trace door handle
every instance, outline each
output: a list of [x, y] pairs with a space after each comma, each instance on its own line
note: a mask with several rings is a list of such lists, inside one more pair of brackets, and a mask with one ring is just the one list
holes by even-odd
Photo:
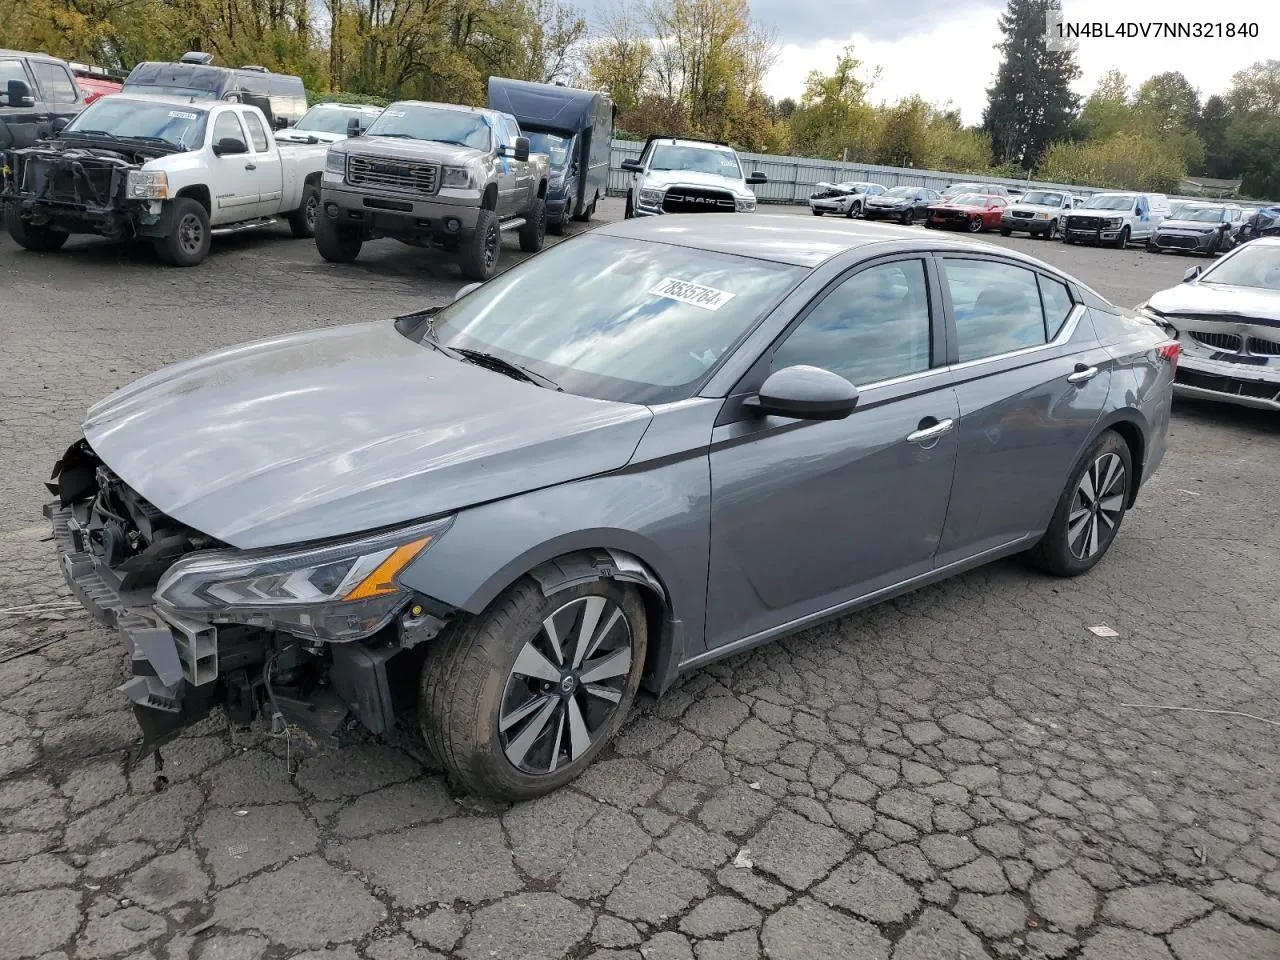
[[1076, 363], [1075, 372], [1066, 377], [1069, 383], [1076, 384], [1082, 384], [1087, 382], [1094, 378], [1099, 372], [1097, 366], [1088, 366], [1083, 363]]
[[244, 169], [251, 171], [257, 169], [256, 164], [252, 163], [246, 163]]
[[954, 426], [954, 420], [949, 418], [940, 421], [929, 427], [918, 429], [907, 436], [907, 441], [913, 443], [925, 443], [939, 438], [952, 430]]

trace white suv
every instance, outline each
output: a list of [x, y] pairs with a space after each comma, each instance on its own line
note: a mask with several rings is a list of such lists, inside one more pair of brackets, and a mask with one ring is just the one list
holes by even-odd
[[678, 138], [650, 136], [638, 160], [623, 160], [620, 167], [631, 174], [626, 203], [626, 218], [676, 213], [755, 212], [757, 200], [749, 185], [767, 183], [767, 177], [759, 171], [745, 177], [736, 151], [724, 144]]

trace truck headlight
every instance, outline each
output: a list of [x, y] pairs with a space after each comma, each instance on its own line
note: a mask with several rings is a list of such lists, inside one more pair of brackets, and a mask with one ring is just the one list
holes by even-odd
[[756, 208], [757, 201], [753, 198], [736, 198], [736, 212], [753, 212]]
[[1104, 227], [1111, 228], [1120, 227], [1123, 223], [1123, 218], [1117, 217], [1112, 218], [1106, 218], [1104, 221]]
[[664, 196], [664, 192], [662, 189], [644, 188], [639, 191], [639, 202], [646, 205], [657, 206], [663, 202]]
[[341, 175], [345, 173], [346, 153], [331, 148], [326, 152], [325, 159], [325, 172]]
[[474, 180], [470, 167], [444, 166], [441, 170], [441, 187], [466, 189], [474, 186]]
[[1035, 212], [1034, 215], [1034, 219], [1041, 220], [1046, 220], [1050, 219], [1050, 214], [1046, 212]]
[[168, 199], [170, 195], [166, 171], [129, 170], [126, 179], [126, 198], [133, 200], [156, 199]]
[[409, 599], [409, 593], [396, 579], [409, 564], [449, 529], [452, 517], [385, 534], [325, 546], [291, 551], [207, 551], [176, 563], [160, 578], [154, 597], [157, 604], [216, 623], [248, 624], [313, 639], [339, 642], [363, 638], [382, 628]]

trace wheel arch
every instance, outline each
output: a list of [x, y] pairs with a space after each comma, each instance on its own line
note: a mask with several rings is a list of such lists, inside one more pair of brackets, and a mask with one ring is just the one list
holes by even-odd
[[496, 183], [489, 183], [485, 188], [481, 204], [482, 209], [493, 211], [496, 210], [498, 190]]
[[197, 184], [185, 187], [178, 191], [175, 198], [190, 198], [195, 200], [200, 203], [208, 214], [212, 214], [211, 194], [208, 186], [203, 184]]
[[1126, 509], [1134, 505], [1138, 491], [1144, 480], [1147, 450], [1146, 432], [1148, 425], [1144, 416], [1137, 409], [1128, 408], [1115, 411], [1101, 420], [1089, 440], [1088, 446], [1092, 446], [1102, 434], [1108, 431], [1117, 433], [1126, 444], [1130, 453], [1134, 474], [1133, 481], [1130, 485]]

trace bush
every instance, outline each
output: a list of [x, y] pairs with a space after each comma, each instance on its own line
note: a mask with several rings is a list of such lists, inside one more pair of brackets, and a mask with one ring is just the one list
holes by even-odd
[[390, 102], [387, 98], [358, 94], [344, 93], [324, 93], [312, 90], [306, 91], [309, 106], [320, 103], [338, 103], [386, 107]]
[[1046, 181], [1118, 189], [1176, 192], [1179, 182], [1186, 174], [1186, 166], [1182, 159], [1169, 153], [1166, 144], [1151, 136], [1132, 133], [1120, 133], [1101, 141], [1061, 142], [1051, 145], [1042, 158], [1036, 170], [1037, 178]]

